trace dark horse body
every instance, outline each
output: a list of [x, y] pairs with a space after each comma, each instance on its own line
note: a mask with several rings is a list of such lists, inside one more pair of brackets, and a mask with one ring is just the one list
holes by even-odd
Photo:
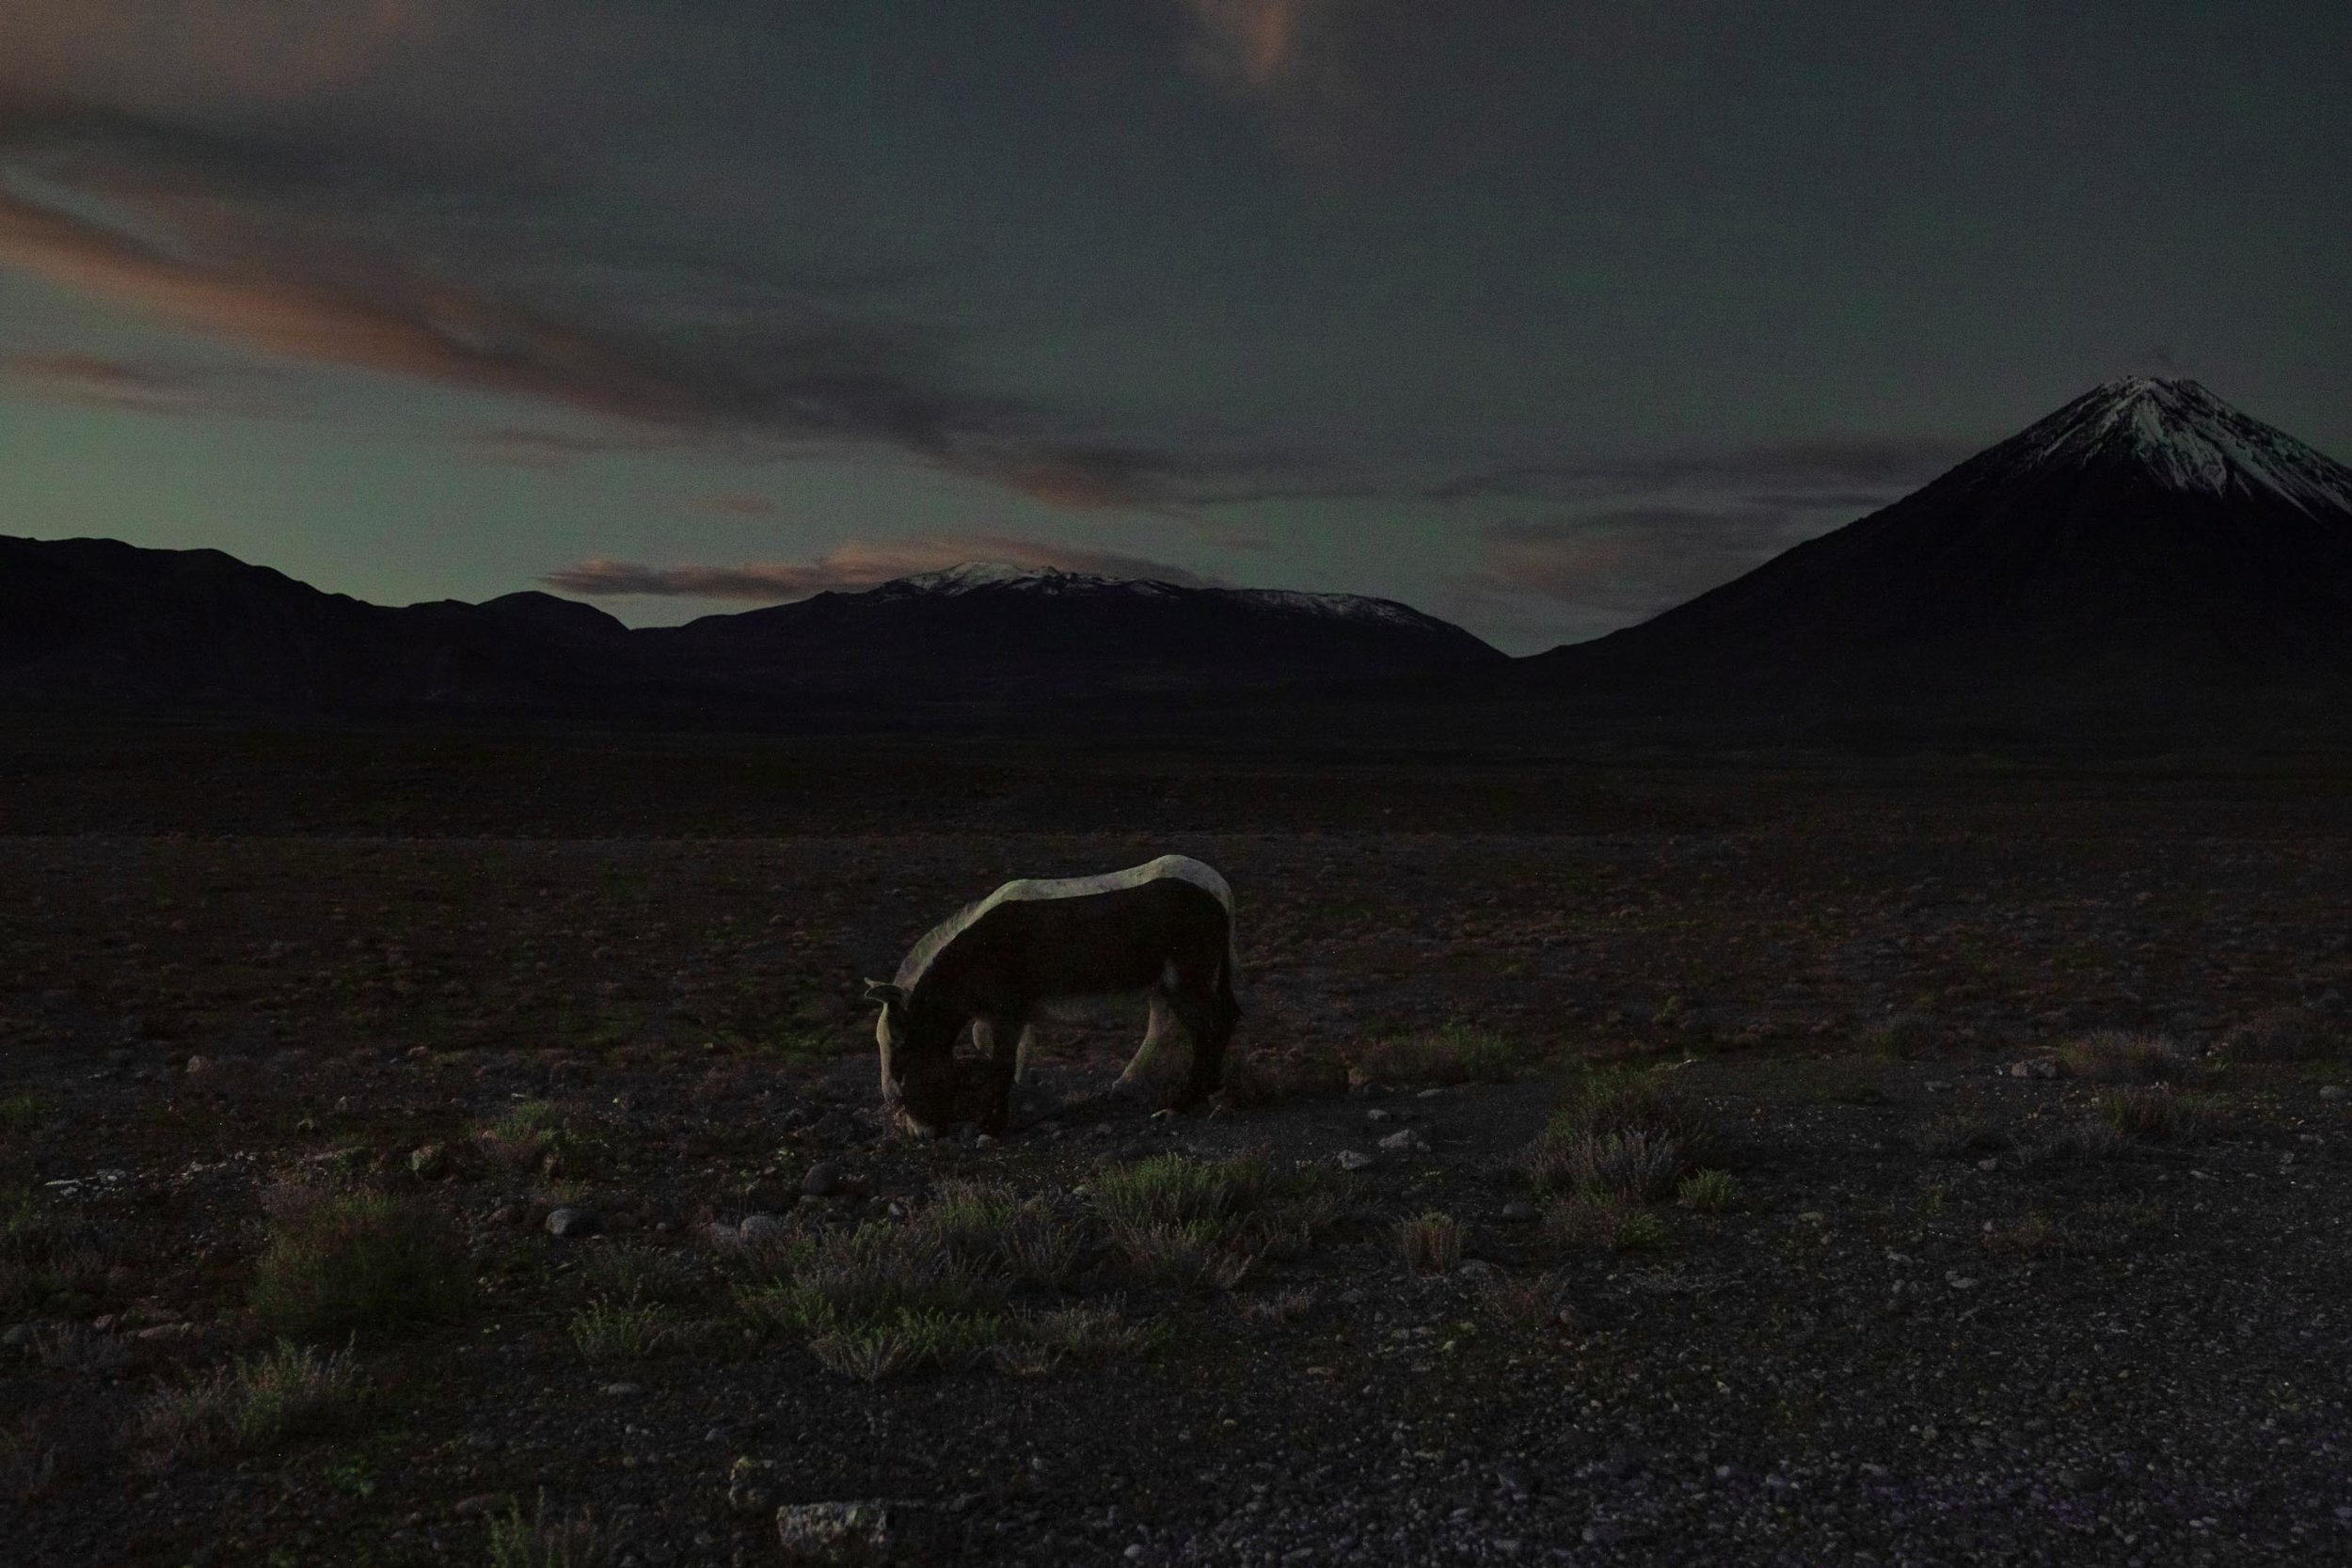
[[936, 1133], [954, 1120], [959, 1089], [953, 1046], [967, 1022], [991, 1059], [981, 1125], [1001, 1127], [1034, 1022], [1050, 1004], [1067, 999], [1142, 992], [1151, 998], [1151, 1025], [1120, 1083], [1134, 1084], [1174, 1022], [1190, 1037], [1193, 1055], [1179, 1104], [1196, 1104], [1221, 1085], [1223, 1055], [1238, 1018], [1232, 894], [1216, 871], [1184, 856], [1166, 856], [1146, 864], [1093, 878], [1012, 881], [933, 928], [911, 951], [891, 984], [868, 983], [868, 997], [884, 1005], [877, 1027], [883, 1100], [918, 1133]]

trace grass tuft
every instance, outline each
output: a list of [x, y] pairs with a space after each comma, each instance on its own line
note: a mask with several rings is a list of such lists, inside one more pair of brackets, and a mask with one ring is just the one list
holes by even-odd
[[2209, 1097], [2158, 1086], [2122, 1088], [2099, 1095], [2092, 1105], [2096, 1117], [2126, 1142], [2160, 1144], [2194, 1142], [2207, 1134], [2217, 1121], [2215, 1104]]
[[2321, 1060], [2340, 1054], [2344, 1044], [2343, 1033], [2317, 1010], [2300, 1005], [2266, 1008], [2228, 1030], [2220, 1043], [2220, 1055], [2232, 1062], [2287, 1063]]
[[1545, 1233], [1556, 1242], [1572, 1246], [1603, 1247], [1620, 1254], [1655, 1249], [1666, 1244], [1666, 1225], [1652, 1212], [1624, 1198], [1607, 1195], [1580, 1194], [1556, 1200], [1547, 1207], [1544, 1216]]
[[2099, 1083], [2141, 1085], [2182, 1082], [2189, 1076], [2195, 1066], [2194, 1059], [2171, 1040], [2163, 1037], [2137, 1035], [2117, 1030], [2100, 1030], [2065, 1043], [2056, 1053], [2059, 1068], [2067, 1077]]
[[1523, 1053], [1514, 1042], [1494, 1031], [1456, 1020], [1431, 1031], [1373, 1042], [1356, 1053], [1348, 1065], [1351, 1078], [1359, 1082], [1405, 1085], [1458, 1085], [1470, 1083], [1507, 1083], [1517, 1077], [1523, 1064]]
[[1394, 1233], [1397, 1249], [1410, 1272], [1417, 1275], [1448, 1274], [1461, 1261], [1463, 1240], [1461, 1226], [1452, 1215], [1432, 1212], [1398, 1222]]
[[603, 1568], [612, 1560], [612, 1549], [590, 1510], [550, 1520], [544, 1490], [539, 1496], [532, 1517], [525, 1519], [518, 1503], [511, 1503], [504, 1516], [493, 1515], [489, 1521], [485, 1556], [489, 1568]]
[[2014, 1139], [1980, 1117], [1965, 1112], [1951, 1112], [1915, 1126], [1910, 1134], [1911, 1143], [1920, 1153], [1938, 1158], [1961, 1158], [1971, 1154], [1997, 1152], [2013, 1147]]
[[1741, 1196], [1740, 1184], [1729, 1173], [1720, 1170], [1708, 1169], [1695, 1172], [1681, 1180], [1677, 1189], [1677, 1198], [1681, 1206], [1698, 1212], [1712, 1213], [1727, 1211], [1739, 1202]]
[[1612, 1072], [1594, 1075], [1558, 1109], [1522, 1160], [1530, 1180], [1539, 1193], [1601, 1193], [1636, 1200], [1649, 1200], [1672, 1194], [1677, 1180], [1702, 1157], [1713, 1143], [1712, 1131], [1700, 1109], [1649, 1073]]
[[1571, 1306], [1567, 1282], [1557, 1274], [1546, 1273], [1530, 1275], [1497, 1277], [1481, 1292], [1480, 1302], [1486, 1311], [1508, 1326], [1522, 1329], [1573, 1328], [1578, 1321]]
[[136, 1435], [162, 1458], [230, 1450], [248, 1453], [274, 1447], [290, 1438], [344, 1431], [356, 1422], [365, 1402], [366, 1388], [349, 1350], [322, 1354], [312, 1348], [282, 1342], [272, 1351], [233, 1364], [180, 1387], [158, 1389], [139, 1410]]
[[668, 1310], [658, 1304], [598, 1299], [573, 1313], [568, 1325], [573, 1340], [584, 1357], [593, 1361], [645, 1358], [675, 1338], [678, 1331]]
[[457, 1316], [472, 1302], [473, 1283], [438, 1217], [418, 1204], [369, 1190], [335, 1193], [282, 1188], [274, 1200], [276, 1215], [251, 1287], [250, 1303], [261, 1321], [277, 1332], [310, 1338], [342, 1337], [356, 1331], [398, 1331]]

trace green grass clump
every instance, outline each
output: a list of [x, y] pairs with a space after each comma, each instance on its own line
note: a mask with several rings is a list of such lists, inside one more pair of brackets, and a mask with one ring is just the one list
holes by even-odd
[[368, 1391], [349, 1350], [322, 1354], [313, 1349], [282, 1342], [272, 1351], [236, 1363], [178, 1388], [159, 1389], [139, 1412], [137, 1433], [145, 1446], [164, 1456], [228, 1450], [249, 1452], [271, 1448], [292, 1438], [344, 1431], [358, 1421]]
[[490, 1517], [485, 1555], [488, 1568], [603, 1568], [612, 1560], [612, 1549], [590, 1511], [553, 1519], [548, 1518], [546, 1496], [541, 1492], [532, 1516], [526, 1520], [517, 1503], [510, 1502], [507, 1513]]
[[1450, 1273], [1461, 1260], [1463, 1240], [1462, 1227], [1452, 1215], [1432, 1212], [1399, 1222], [1395, 1231], [1396, 1247], [1410, 1272], [1416, 1275], [1438, 1275]]
[[1580, 1194], [1556, 1200], [1547, 1207], [1544, 1217], [1546, 1234], [1557, 1243], [1577, 1247], [1600, 1247], [1619, 1253], [1630, 1253], [1661, 1247], [1668, 1238], [1665, 1225], [1654, 1212], [1633, 1202], [1610, 1195]]
[[954, 1251], [941, 1235], [928, 1227], [871, 1223], [806, 1240], [783, 1254], [781, 1280], [744, 1291], [739, 1302], [753, 1319], [793, 1332], [811, 1336], [836, 1333], [870, 1324], [896, 1324], [910, 1318], [977, 1315], [992, 1309], [1002, 1300], [1003, 1285]]
[[1349, 1064], [1352, 1076], [1360, 1081], [1391, 1084], [1460, 1085], [1470, 1083], [1505, 1083], [1518, 1076], [1524, 1055], [1516, 1044], [1495, 1031], [1457, 1021], [1431, 1031], [1373, 1042], [1357, 1053]]
[[44, 1097], [27, 1092], [0, 1098], [0, 1132], [21, 1135], [43, 1124], [54, 1113], [55, 1107]]
[[1740, 1198], [1740, 1183], [1728, 1172], [1708, 1169], [1694, 1172], [1681, 1180], [1677, 1189], [1677, 1197], [1681, 1206], [1698, 1212], [1722, 1212], [1733, 1207]]
[[986, 1357], [1005, 1333], [1005, 1320], [997, 1314], [903, 1310], [886, 1318], [846, 1323], [810, 1336], [806, 1347], [828, 1370], [869, 1384], [921, 1370], [970, 1366]]
[[249, 1300], [258, 1317], [274, 1331], [306, 1338], [339, 1338], [354, 1332], [398, 1331], [456, 1317], [473, 1301], [473, 1282], [440, 1219], [421, 1205], [371, 1190], [334, 1193], [296, 1190], [279, 1194], [268, 1241], [256, 1269]]
[[1131, 1271], [1147, 1281], [1230, 1290], [1265, 1255], [1292, 1255], [1308, 1247], [1314, 1233], [1336, 1217], [1341, 1200], [1311, 1172], [1278, 1175], [1261, 1155], [1248, 1153], [1209, 1163], [1170, 1154], [1105, 1171], [1095, 1183], [1093, 1206]]
[[647, 1356], [674, 1338], [677, 1330], [669, 1311], [657, 1304], [599, 1299], [573, 1312], [569, 1322], [570, 1334], [583, 1356], [591, 1360], [638, 1359]]
[[1576, 1321], [1567, 1282], [1557, 1274], [1547, 1273], [1524, 1276], [1498, 1275], [1481, 1293], [1480, 1302], [1486, 1312], [1512, 1328], [1526, 1329], [1574, 1328]]
[[591, 1142], [569, 1125], [548, 1101], [518, 1101], [501, 1120], [477, 1130], [474, 1142], [488, 1159], [516, 1172], [533, 1171], [549, 1177], [578, 1173], [586, 1164]]
[[957, 1181], [944, 1186], [915, 1224], [930, 1233], [954, 1256], [974, 1268], [1050, 1288], [1059, 1288], [1073, 1268], [1082, 1243], [1077, 1227], [1058, 1221], [1040, 1200], [1022, 1201], [1008, 1186]]
[[1677, 1180], [1711, 1148], [1714, 1134], [1702, 1110], [1650, 1073], [1617, 1072], [1594, 1075], [1562, 1104], [1524, 1158], [1526, 1172], [1538, 1193], [1599, 1193], [1635, 1201], [1651, 1201], [1673, 1194]]
[[2183, 1143], [2195, 1141], [2207, 1134], [2217, 1121], [2217, 1106], [2210, 1097], [2158, 1087], [2125, 1087], [2098, 1096], [2093, 1104], [2094, 1115], [2123, 1140], [2136, 1143]]

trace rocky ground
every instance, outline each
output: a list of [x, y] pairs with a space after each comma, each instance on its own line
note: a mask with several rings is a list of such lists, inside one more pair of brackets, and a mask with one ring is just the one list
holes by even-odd
[[[2352, 1062], [2342, 1053], [2352, 792], [2328, 768], [1492, 763], [1020, 759], [874, 748], [144, 734], [17, 737], [0, 771], [0, 1473], [13, 1561], [72, 1563], [544, 1562], [778, 1562], [791, 1531], [819, 1559], [852, 1559], [876, 1518], [883, 1555], [919, 1562], [2185, 1562], [2352, 1558], [2345, 1362]], [[883, 1133], [857, 995], [929, 923], [1008, 875], [1098, 871], [1175, 848], [1219, 864], [1239, 891], [1250, 1078], [1216, 1116], [1173, 1119], [1099, 1099], [1137, 1021], [1106, 1014], [1059, 1028], [1013, 1135], [914, 1147]], [[1008, 1343], [868, 1382], [830, 1366], [758, 1294], [855, 1225], [910, 1233], [974, 1180], [1003, 1186], [1072, 1239], [1067, 1269], [1011, 1286], [992, 1322], [1035, 1323], [1074, 1307], [1133, 1334], [1066, 1353]], [[307, 1203], [381, 1193], [454, 1260], [447, 1300], [291, 1338], [334, 1386], [296, 1420], [250, 1392], [287, 1323], [264, 1282]], [[1523, 1156], [1598, 1069], [1665, 1087], [1701, 1119], [1720, 1184], [1601, 1206], [1530, 1187]], [[1320, 1207], [1193, 1279], [1141, 1266], [1104, 1219], [1119, 1173], [1172, 1152], [1210, 1166], [1249, 1150]], [[2099, 1028], [2172, 1041], [2153, 1089], [2066, 1048]], [[1433, 1213], [1456, 1221], [1462, 1255], [1407, 1267], [1397, 1227]], [[246, 1391], [199, 1421], [198, 1389]]]

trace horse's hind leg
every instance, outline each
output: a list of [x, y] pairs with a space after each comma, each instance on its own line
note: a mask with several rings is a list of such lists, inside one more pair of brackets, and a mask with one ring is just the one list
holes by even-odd
[[1113, 1093], [1133, 1091], [1148, 1081], [1150, 1071], [1176, 1020], [1169, 997], [1165, 991], [1156, 989], [1150, 994], [1150, 1013], [1146, 1034], [1136, 1052], [1114, 1085]]
[[1177, 1105], [1185, 1108], [1196, 1106], [1221, 1088], [1225, 1053], [1241, 1014], [1233, 995], [1230, 958], [1220, 962], [1205, 986], [1186, 986], [1171, 997], [1171, 1006], [1193, 1043], [1192, 1064]]

